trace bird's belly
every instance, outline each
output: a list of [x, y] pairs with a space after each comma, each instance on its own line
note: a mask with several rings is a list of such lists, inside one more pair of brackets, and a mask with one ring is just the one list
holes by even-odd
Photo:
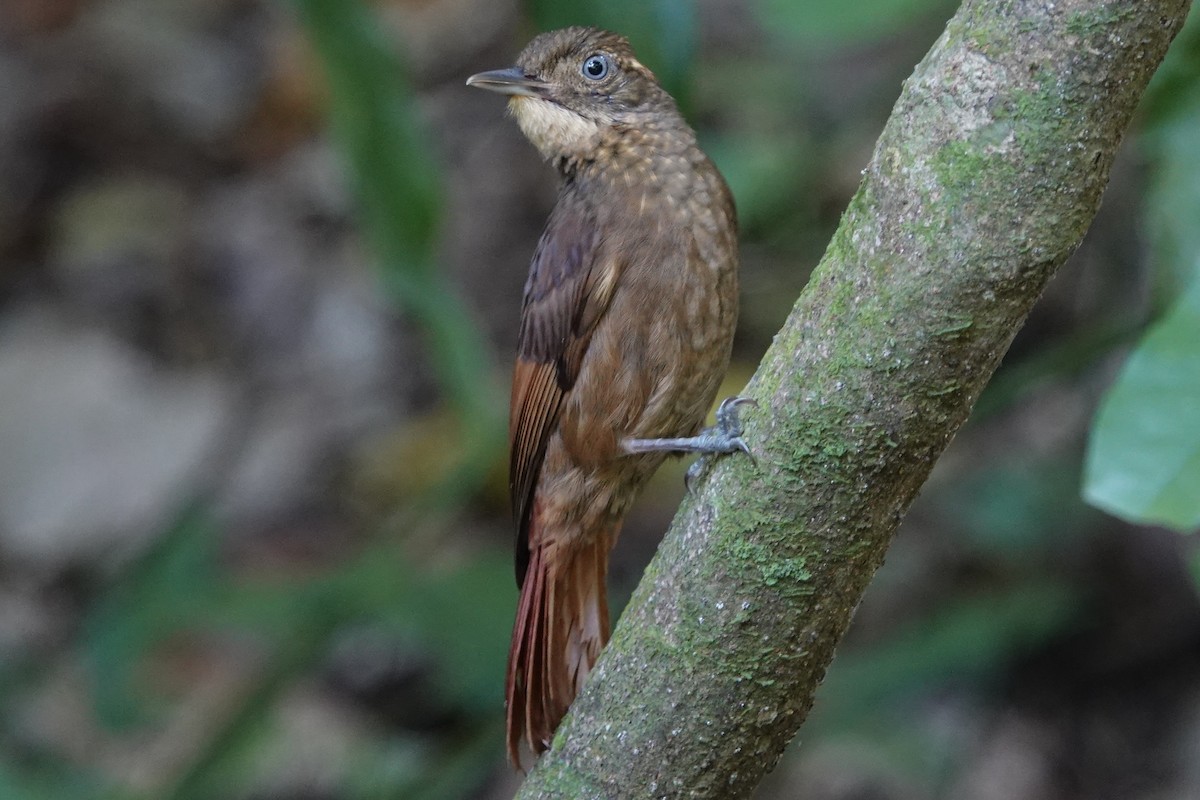
[[667, 289], [657, 285], [623, 286], [604, 322], [596, 331], [569, 401], [564, 405], [559, 427], [566, 447], [580, 464], [601, 463], [630, 458], [619, 447], [625, 438], [654, 438], [692, 435], [700, 428], [727, 367], [736, 314], [736, 296], [731, 300], [716, 275], [690, 274]]
[[[727, 366], [733, 323], [720, 316], [663, 314], [661, 308], [651, 323], [630, 328], [598, 330], [589, 348], [588, 359], [562, 409], [557, 430], [549, 440], [539, 481], [539, 493], [546, 498], [574, 498], [570, 504], [546, 508], [548, 517], [558, 519], [565, 536], [584, 535], [587, 531], [606, 529], [619, 523], [641, 488], [667, 456], [661, 452], [630, 455], [620, 445], [626, 438], [656, 438], [694, 435], [701, 427]], [[709, 333], [697, 336], [690, 326], [697, 322], [707, 325]]]
[[538, 483], [539, 497], [574, 497], [572, 504], [546, 509], [548, 516], [562, 519], [563, 529], [584, 532], [618, 524], [636, 495], [666, 456], [661, 452], [630, 455], [621, 446], [626, 439], [692, 436], [700, 429], [726, 371], [737, 314], [736, 249], [723, 259], [711, 251], [708, 240], [681, 235], [643, 238], [638, 263], [626, 267], [607, 311], [596, 326], [572, 388], [564, 398], [555, 432], [550, 435]]

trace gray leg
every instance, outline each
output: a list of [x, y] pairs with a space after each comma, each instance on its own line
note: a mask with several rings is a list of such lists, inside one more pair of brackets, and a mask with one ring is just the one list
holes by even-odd
[[742, 437], [742, 426], [737, 408], [744, 404], [757, 404], [752, 398], [732, 397], [723, 400], [716, 413], [716, 425], [701, 431], [695, 436], [689, 437], [646, 439], [631, 439], [623, 441], [623, 447], [627, 453], [666, 452], [697, 452], [702, 456], [692, 464], [685, 476], [685, 483], [690, 490], [692, 483], [703, 471], [708, 455], [741, 452], [751, 455], [751, 451]]

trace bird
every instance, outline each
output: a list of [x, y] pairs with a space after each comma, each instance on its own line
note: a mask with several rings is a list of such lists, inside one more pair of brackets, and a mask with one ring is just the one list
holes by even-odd
[[520, 593], [509, 654], [506, 684], [506, 741], [509, 760], [519, 769], [522, 737], [536, 758], [544, 752], [609, 637], [606, 577], [609, 555], [633, 500], [669, 453], [747, 453], [737, 409], [746, 399], [730, 398], [720, 406], [715, 427], [701, 428], [727, 370], [738, 313], [738, 228], [732, 193], [671, 98], [622, 35], [591, 27], [571, 27], [539, 34], [519, 54], [514, 67], [473, 74], [466, 84], [508, 96], [508, 109], [524, 135], [559, 174], [559, 193], [532, 259], [523, 297], [510, 407], [510, 491], [516, 528], [515, 569]]

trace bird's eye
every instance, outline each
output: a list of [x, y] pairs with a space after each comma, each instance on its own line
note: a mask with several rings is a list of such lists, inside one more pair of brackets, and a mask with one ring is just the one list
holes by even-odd
[[591, 80], [598, 81], [604, 78], [608, 75], [610, 68], [610, 62], [608, 57], [602, 54], [593, 54], [584, 61], [581, 70], [582, 74], [587, 78]]

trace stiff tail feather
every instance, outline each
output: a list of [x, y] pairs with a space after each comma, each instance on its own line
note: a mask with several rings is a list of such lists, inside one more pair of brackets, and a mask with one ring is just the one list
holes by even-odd
[[510, 761], [520, 769], [519, 747], [522, 736], [536, 755], [548, 749], [553, 734], [610, 636], [605, 582], [609, 548], [614, 537], [600, 535], [581, 547], [562, 547], [551, 541], [533, 546], [522, 586], [509, 654], [506, 690], [507, 747]]

